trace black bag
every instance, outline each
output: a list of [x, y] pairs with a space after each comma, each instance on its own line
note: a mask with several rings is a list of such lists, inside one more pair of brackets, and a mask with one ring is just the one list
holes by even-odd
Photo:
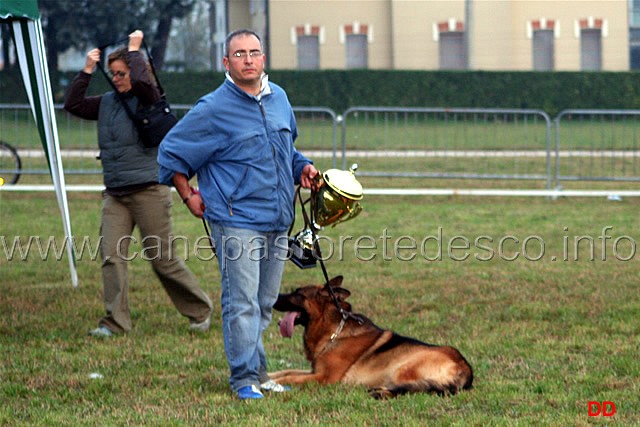
[[143, 107], [135, 113], [133, 120], [136, 125], [140, 139], [145, 147], [150, 148], [159, 146], [163, 138], [178, 121], [169, 104], [164, 95], [159, 101], [152, 105]]
[[[140, 107], [134, 113], [120, 94], [110, 78], [102, 66], [100, 62], [96, 64], [114, 90], [114, 92], [123, 105], [125, 110], [137, 129], [139, 138], [143, 145], [147, 148], [151, 148], [159, 146], [163, 138], [178, 121], [167, 100], [163, 89], [157, 76], [150, 52], [146, 44], [143, 39], [143, 45], [146, 51], [149, 62], [159, 90], [161, 94], [161, 99], [154, 104]], [[101, 50], [110, 45], [100, 46]]]

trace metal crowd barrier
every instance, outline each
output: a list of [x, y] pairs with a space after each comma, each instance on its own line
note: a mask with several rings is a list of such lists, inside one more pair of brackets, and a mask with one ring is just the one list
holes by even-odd
[[[388, 178], [406, 188], [412, 180], [422, 179], [492, 181], [530, 181], [534, 188], [561, 188], [573, 182], [593, 181], [640, 182], [640, 110], [564, 110], [552, 120], [544, 111], [523, 109], [355, 107], [338, 114], [326, 107], [294, 107], [299, 130], [296, 147], [315, 161], [320, 169], [337, 168], [347, 169], [352, 163], [359, 163], [358, 176]], [[73, 117], [57, 105], [56, 110], [59, 136], [67, 183], [82, 184], [99, 183], [101, 173], [95, 123]], [[47, 181], [49, 174], [45, 156], [29, 105], [0, 104], [0, 140], [14, 147], [22, 159], [21, 183], [39, 184]], [[192, 106], [188, 105], [173, 105], [178, 117], [182, 117]], [[0, 155], [0, 171], [10, 168], [4, 156]], [[435, 188], [442, 183], [430, 184]], [[425, 187], [421, 184], [410, 187]]]
[[542, 180], [549, 189], [551, 182], [551, 120], [544, 111], [508, 109], [354, 107], [344, 111], [342, 123], [342, 168], [357, 157], [365, 158], [370, 166], [360, 172], [360, 176], [494, 180]]
[[606, 110], [572, 109], [562, 111], [554, 120], [556, 137], [554, 178], [556, 187], [575, 181], [622, 181], [636, 182], [640, 181], [640, 110]]

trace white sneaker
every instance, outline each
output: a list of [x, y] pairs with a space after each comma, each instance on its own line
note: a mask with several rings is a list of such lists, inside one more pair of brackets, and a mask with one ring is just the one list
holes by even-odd
[[97, 328], [90, 331], [89, 332], [88, 334], [95, 337], [104, 338], [112, 337], [114, 334], [110, 329], [105, 326], [102, 325]]
[[209, 316], [203, 321], [199, 323], [195, 322], [191, 322], [189, 329], [192, 331], [199, 332], [206, 332], [210, 329], [211, 321], [211, 317]]
[[275, 392], [279, 392], [277, 393], [283, 392], [290, 391], [291, 387], [280, 384], [270, 379], [260, 385], [261, 389], [266, 391]]

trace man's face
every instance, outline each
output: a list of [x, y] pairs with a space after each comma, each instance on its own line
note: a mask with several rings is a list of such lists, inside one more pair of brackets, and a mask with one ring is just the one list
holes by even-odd
[[228, 56], [223, 58], [224, 65], [234, 82], [240, 86], [249, 86], [258, 85], [264, 69], [265, 56], [262, 52], [259, 40], [254, 35], [240, 35], [230, 40], [229, 47]]

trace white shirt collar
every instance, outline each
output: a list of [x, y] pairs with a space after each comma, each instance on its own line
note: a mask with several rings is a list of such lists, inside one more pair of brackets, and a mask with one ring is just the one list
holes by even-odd
[[[268, 75], [264, 72], [261, 77], [261, 86], [260, 91], [256, 97], [259, 100], [264, 96], [271, 94], [271, 89], [268, 83]], [[227, 79], [231, 82], [235, 84], [235, 83], [230, 75], [231, 74], [227, 71], [225, 74], [226, 78]]]

